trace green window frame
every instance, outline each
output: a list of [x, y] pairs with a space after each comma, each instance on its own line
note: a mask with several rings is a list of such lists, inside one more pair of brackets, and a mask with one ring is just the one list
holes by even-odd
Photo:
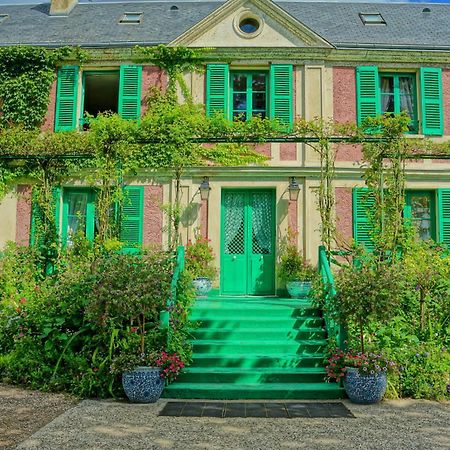
[[[86, 92], [85, 88], [86, 82], [86, 77], [94, 75], [117, 75], [120, 77], [120, 72], [119, 70], [104, 70], [106, 71], [98, 70], [87, 70], [82, 72], [82, 85], [80, 107], [79, 127], [82, 129], [89, 124], [89, 120], [85, 116], [85, 98]], [[118, 111], [118, 104], [117, 109]], [[120, 84], [120, 78], [119, 79]]]
[[[231, 71], [230, 74], [229, 84], [230, 120], [242, 120], [249, 121], [252, 117], [257, 116], [264, 117], [268, 116], [268, 71]], [[258, 89], [261, 85], [261, 78], [263, 81], [263, 89]]]
[[[418, 124], [417, 99], [417, 92], [416, 73], [410, 73], [401, 72], [395, 73], [379, 72], [379, 84], [380, 106], [381, 113], [387, 113], [400, 114], [404, 109], [402, 106], [402, 100], [407, 101], [407, 97], [411, 95], [411, 111], [407, 111], [411, 119], [409, 126], [409, 133], [417, 134], [419, 129]], [[383, 105], [389, 102], [389, 97], [392, 97], [393, 107], [393, 111], [385, 111]], [[411, 81], [409, 87], [411, 91], [409, 95], [402, 86], [405, 80]], [[384, 91], [384, 87], [389, 80], [391, 80], [391, 86], [392, 90]]]
[[[419, 238], [424, 240], [431, 239], [436, 241], [438, 232], [437, 227], [436, 202], [436, 192], [432, 190], [407, 190], [405, 194], [405, 199], [404, 218], [409, 220], [412, 226], [417, 229]], [[427, 217], [426, 212], [422, 211], [423, 214], [421, 218], [421, 210], [425, 209], [428, 204], [429, 213], [429, 217]], [[425, 231], [428, 227], [429, 231]], [[429, 237], [425, 237], [426, 233]]]
[[[61, 241], [63, 246], [69, 245], [71, 237], [70, 228], [76, 221], [84, 220], [84, 235], [89, 241], [93, 241], [95, 236], [95, 190], [92, 188], [64, 188], [63, 192], [62, 213]], [[82, 197], [85, 202], [84, 211], [73, 211], [71, 207], [77, 202], [77, 196], [79, 201]]]

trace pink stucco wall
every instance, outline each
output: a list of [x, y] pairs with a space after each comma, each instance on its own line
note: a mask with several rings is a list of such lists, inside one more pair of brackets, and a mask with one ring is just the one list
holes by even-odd
[[336, 199], [336, 204], [337, 232], [338, 236], [346, 240], [351, 239], [353, 234], [352, 213], [352, 188], [337, 187], [335, 191]]
[[142, 72], [142, 84], [141, 107], [141, 114], [144, 114], [146, 112], [147, 108], [146, 98], [149, 87], [154, 86], [159, 88], [164, 91], [167, 86], [167, 74], [161, 69], [157, 67], [153, 66], [144, 66]]
[[297, 144], [295, 143], [281, 143], [280, 146], [280, 160], [283, 161], [295, 161], [297, 158]]
[[55, 118], [56, 96], [56, 87], [57, 83], [55, 79], [52, 85], [50, 91], [48, 109], [45, 117], [44, 122], [41, 128], [45, 131], [52, 131], [54, 128]]
[[350, 161], [354, 162], [361, 161], [362, 157], [362, 144], [336, 144], [336, 152], [337, 150], [336, 159], [338, 161]]
[[444, 122], [444, 135], [450, 135], [450, 69], [443, 69], [442, 74], [442, 78], [443, 100]]
[[271, 144], [269, 143], [265, 143], [263, 144], [255, 144], [254, 150], [270, 158], [271, 156]]
[[298, 233], [298, 202], [296, 201], [290, 201], [289, 199], [288, 206], [288, 225], [290, 229], [294, 231], [294, 233]]
[[16, 241], [19, 245], [23, 245], [28, 246], [29, 242], [30, 235], [31, 219], [31, 186], [27, 185], [17, 185], [17, 195], [16, 218]]
[[143, 245], [155, 245], [162, 246], [162, 241], [163, 215], [161, 207], [163, 200], [163, 188], [159, 185], [153, 186], [144, 186], [144, 202]]

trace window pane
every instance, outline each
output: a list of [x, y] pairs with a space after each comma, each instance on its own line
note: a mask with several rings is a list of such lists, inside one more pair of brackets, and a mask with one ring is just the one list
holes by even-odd
[[390, 113], [394, 113], [395, 111], [394, 95], [392, 94], [388, 94], [386, 95], [382, 95], [381, 98], [381, 109], [382, 113], [386, 113], [386, 112]]
[[252, 90], [255, 91], [265, 91], [266, 87], [266, 78], [264, 74], [259, 74], [257, 75], [253, 75], [252, 84]]
[[266, 112], [264, 111], [253, 111], [252, 113], [252, 117], [258, 117], [262, 119], [264, 119], [266, 116]]
[[394, 81], [393, 77], [381, 77], [381, 90], [382, 94], [387, 94], [385, 93], [393, 94], [394, 90]]
[[247, 116], [245, 112], [235, 111], [237, 112], [233, 112], [233, 120], [238, 121], [236, 120], [245, 121], [247, 120]]
[[247, 105], [247, 96], [244, 92], [239, 94], [233, 94], [233, 110], [246, 111]]
[[252, 98], [253, 102], [252, 107], [253, 110], [265, 110], [266, 108], [266, 94], [264, 93], [254, 93]]
[[412, 222], [416, 229], [418, 234], [418, 237], [422, 240], [428, 240], [432, 238], [432, 228], [431, 205], [430, 197], [426, 195], [412, 195], [411, 198], [411, 212]]
[[241, 75], [238, 74], [234, 75], [233, 76], [233, 91], [246, 91], [246, 86], [247, 78], [245, 75]]
[[88, 197], [87, 193], [70, 193], [67, 197], [68, 208], [67, 227], [67, 243], [70, 244], [72, 243], [72, 236], [78, 232], [86, 233], [86, 217]]

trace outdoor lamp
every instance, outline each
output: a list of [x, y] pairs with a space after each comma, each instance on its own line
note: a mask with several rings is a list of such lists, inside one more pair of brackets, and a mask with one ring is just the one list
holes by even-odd
[[299, 196], [300, 188], [298, 183], [295, 178], [296, 177], [291, 177], [288, 189], [289, 193], [289, 200], [292, 201], [297, 201]]
[[205, 176], [202, 181], [199, 188], [201, 200], [208, 200], [211, 188], [209, 184], [209, 178]]

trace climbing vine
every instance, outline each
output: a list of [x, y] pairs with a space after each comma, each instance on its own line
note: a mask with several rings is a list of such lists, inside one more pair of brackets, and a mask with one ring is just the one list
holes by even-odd
[[81, 62], [87, 58], [87, 54], [81, 50], [64, 47], [54, 50], [48, 50], [41, 47], [25, 46], [0, 47], [0, 126], [21, 125], [25, 128], [30, 129], [41, 126], [48, 108], [50, 88], [55, 78], [55, 67], [69, 57]]

